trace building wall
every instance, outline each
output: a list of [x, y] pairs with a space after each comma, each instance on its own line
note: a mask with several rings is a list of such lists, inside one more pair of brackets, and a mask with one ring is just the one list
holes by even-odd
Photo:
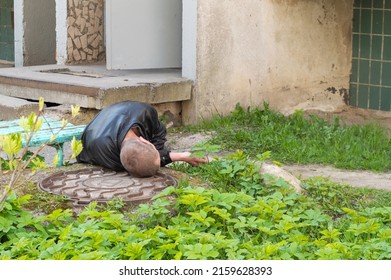
[[197, 72], [192, 101], [184, 103], [183, 116], [185, 123], [191, 123], [214, 114], [228, 114], [238, 102], [243, 106], [262, 106], [264, 102], [268, 102], [270, 106], [284, 113], [291, 113], [295, 109], [315, 108], [330, 111], [346, 103], [348, 96], [349, 80], [351, 65], [351, 47], [353, 0], [265, 0], [261, 1], [255, 0], [238, 1], [230, 0], [198, 0], [197, 33]]

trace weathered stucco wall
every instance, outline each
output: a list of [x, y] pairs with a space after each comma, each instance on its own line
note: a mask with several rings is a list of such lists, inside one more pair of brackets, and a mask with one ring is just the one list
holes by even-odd
[[324, 110], [332, 110], [343, 104], [347, 94], [351, 64], [351, 33], [353, 0], [248, 0], [244, 1], [226, 0], [198, 0], [197, 35], [197, 74], [192, 101], [184, 104], [183, 115], [185, 123], [197, 122], [201, 117], [209, 117], [213, 114], [228, 114], [238, 102], [243, 106], [261, 106], [265, 100], [271, 107], [286, 113], [292, 112], [295, 108], [316, 108]]

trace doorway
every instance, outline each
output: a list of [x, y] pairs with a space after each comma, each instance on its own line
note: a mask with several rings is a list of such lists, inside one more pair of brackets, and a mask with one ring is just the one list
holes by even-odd
[[182, 0], [106, 0], [106, 43], [107, 69], [148, 69], [171, 68], [181, 68], [182, 53]]

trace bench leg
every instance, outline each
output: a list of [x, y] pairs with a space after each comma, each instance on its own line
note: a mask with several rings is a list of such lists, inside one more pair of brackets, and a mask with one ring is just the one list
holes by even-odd
[[56, 165], [58, 166], [62, 166], [63, 164], [63, 156], [64, 158], [63, 151], [63, 143], [58, 144], [52, 145], [52, 146], [56, 148], [59, 160], [58, 164]]

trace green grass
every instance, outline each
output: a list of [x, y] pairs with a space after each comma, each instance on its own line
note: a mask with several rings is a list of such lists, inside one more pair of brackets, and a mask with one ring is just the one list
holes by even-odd
[[338, 168], [351, 169], [362, 169], [385, 172], [391, 169], [391, 139], [387, 130], [375, 125], [368, 125], [362, 126], [358, 125], [346, 126], [336, 117], [333, 123], [329, 123], [323, 119], [314, 115], [305, 118], [303, 111], [297, 111], [292, 115], [288, 117], [273, 111], [265, 104], [265, 109], [253, 109], [245, 110], [238, 105], [233, 113], [225, 117], [217, 116], [192, 129], [214, 131], [214, 137], [211, 143], [221, 145], [224, 150], [230, 151], [241, 150], [251, 156], [267, 151], [272, 151], [273, 159], [285, 163], [313, 164], [314, 163], [332, 165]]

